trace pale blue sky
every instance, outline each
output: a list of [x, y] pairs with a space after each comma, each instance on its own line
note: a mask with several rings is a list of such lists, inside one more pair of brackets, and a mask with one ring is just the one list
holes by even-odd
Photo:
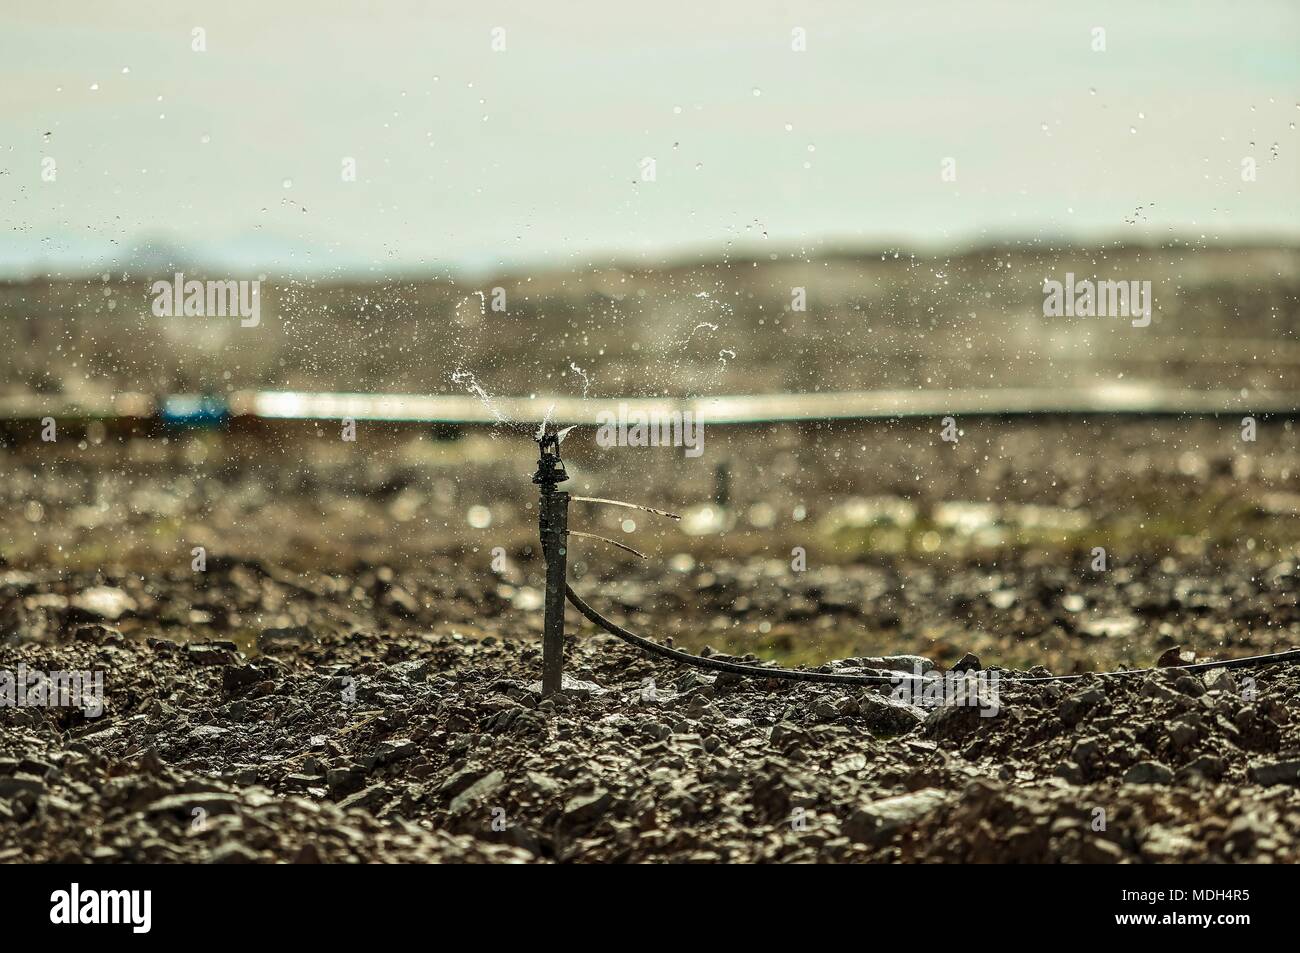
[[[1034, 2], [613, 3], [181, 2], [174, 0], [46, 1], [5, 7], [0, 42], [0, 272], [134, 258], [145, 239], [178, 246], [231, 267], [269, 271], [422, 271], [722, 252], [776, 252], [821, 243], [938, 246], [1004, 236], [1050, 238], [1299, 237], [1300, 5], [1293, 2], [1042, 3]], [[1246, 155], [1258, 160], [1258, 181], [1243, 184], [1239, 170]], [[657, 160], [657, 181], [637, 184], [644, 156]], [[808, 51], [790, 51], [793, 27], [807, 29]], [[940, 181], [940, 161], [957, 159], [957, 182]], [[357, 182], [340, 180], [344, 156], [358, 160]], [[206, 29], [207, 52], [191, 51], [193, 27]], [[505, 28], [506, 52], [490, 50], [493, 27]], [[1106, 52], [1090, 50], [1095, 26], [1106, 29]], [[46, 156], [58, 164], [55, 182], [40, 178]]]

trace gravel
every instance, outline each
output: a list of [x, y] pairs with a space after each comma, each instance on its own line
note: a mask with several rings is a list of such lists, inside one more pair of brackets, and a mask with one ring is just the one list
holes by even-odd
[[[530, 442], [509, 436], [441, 442], [367, 432], [364, 453], [334, 458], [301, 445], [237, 447], [231, 439], [15, 450], [0, 496], [0, 531], [14, 543], [0, 560], [0, 670], [102, 671], [105, 710], [0, 707], [0, 861], [189, 862], [1297, 862], [1300, 848], [1300, 665], [1192, 674], [1182, 670], [1054, 684], [1014, 685], [1012, 674], [1074, 673], [1276, 651], [1300, 642], [1298, 518], [1276, 500], [1300, 489], [1300, 458], [1289, 423], [1264, 424], [1249, 452], [1221, 421], [967, 425], [938, 467], [929, 425], [714, 433], [709, 451], [731, 459], [734, 527], [722, 536], [645, 529], [646, 562], [576, 544], [570, 570], [576, 588], [620, 624], [704, 654], [847, 671], [998, 678], [997, 706], [946, 705], [853, 686], [792, 683], [689, 670], [646, 657], [569, 614], [569, 661], [561, 694], [540, 698], [540, 592]], [[574, 487], [667, 506], [710, 498], [711, 469], [682, 470], [679, 458], [620, 456], [622, 471], [572, 438]], [[621, 519], [575, 503], [573, 525], [618, 537]], [[467, 509], [490, 504], [490, 529], [466, 530]], [[1108, 544], [1107, 570], [1091, 569], [1098, 541]], [[192, 570], [193, 548], [207, 545], [206, 571]], [[806, 546], [807, 568], [796, 572], [787, 555]]]
[[[108, 705], [98, 720], [61, 709], [7, 709], [0, 749], [0, 860], [137, 862], [606, 861], [1047, 861], [1300, 861], [1300, 670], [1279, 665], [1254, 671], [1254, 700], [1246, 701], [1211, 672], [1200, 694], [1177, 691], [1178, 671], [1065, 685], [1000, 685], [1000, 707], [992, 718], [968, 706], [915, 707], [880, 690], [722, 679], [663, 666], [600, 634], [570, 640], [572, 689], [544, 701], [532, 685], [539, 658], [531, 640], [353, 633], [321, 636], [309, 657], [294, 646], [256, 657], [219, 660], [164, 640], [123, 640], [101, 627], [102, 637], [3, 646], [0, 667], [104, 668]], [[651, 679], [683, 688], [643, 705], [643, 685]]]

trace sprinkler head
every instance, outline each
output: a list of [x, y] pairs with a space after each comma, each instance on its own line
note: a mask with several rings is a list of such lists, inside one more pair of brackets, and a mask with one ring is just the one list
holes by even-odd
[[569, 479], [560, 455], [559, 447], [563, 433], [547, 433], [544, 426], [535, 439], [539, 446], [538, 468], [532, 480], [533, 484], [539, 484], [545, 488], [554, 486]]

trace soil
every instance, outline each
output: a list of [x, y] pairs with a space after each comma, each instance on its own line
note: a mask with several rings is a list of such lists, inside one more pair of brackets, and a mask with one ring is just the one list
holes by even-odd
[[892, 697], [890, 688], [796, 684], [705, 673], [649, 658], [570, 614], [566, 691], [546, 700], [539, 693], [540, 576], [527, 439], [376, 434], [350, 457], [310, 433], [269, 445], [214, 435], [135, 443], [89, 438], [73, 447], [10, 447], [0, 582], [0, 671], [102, 671], [105, 709], [95, 718], [75, 707], [0, 707], [0, 861], [141, 862], [722, 862], [761, 861], [1294, 862], [1300, 859], [1300, 667], [1283, 665], [1194, 675], [1179, 671], [1018, 686], [1013, 677], [1275, 652], [1300, 643], [1300, 460], [1290, 423], [1261, 423], [1257, 442], [1243, 445], [1235, 419], [1133, 423], [969, 423], [957, 447], [943, 445], [928, 424], [711, 433], [712, 463], [685, 474], [662, 456], [606, 462], [574, 441], [571, 489], [684, 509], [683, 524], [659, 524], [575, 502], [571, 525], [646, 548], [646, 562], [587, 540], [573, 550], [575, 588], [619, 623], [690, 650], [843, 671], [996, 673], [995, 708]]

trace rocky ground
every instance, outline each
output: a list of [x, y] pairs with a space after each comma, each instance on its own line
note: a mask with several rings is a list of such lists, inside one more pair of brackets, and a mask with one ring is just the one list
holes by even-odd
[[[906, 479], [928, 436], [918, 426], [871, 434], [866, 458], [862, 432], [769, 435], [751, 455], [728, 443], [737, 479], [718, 512], [688, 511], [685, 529], [650, 537], [651, 561], [575, 546], [575, 586], [617, 622], [694, 649], [853, 671], [997, 672], [973, 705], [914, 704], [879, 689], [743, 680], [653, 661], [569, 613], [569, 684], [558, 698], [538, 694], [539, 562], [531, 548], [525, 463], [506, 472], [485, 443], [480, 464], [447, 460], [411, 477], [402, 444], [347, 471], [316, 464], [289, 471], [233, 455], [188, 471], [195, 450], [115, 469], [99, 458], [42, 460], [32, 448], [7, 454], [6, 563], [0, 564], [0, 671], [102, 671], [105, 709], [95, 718], [73, 707], [0, 708], [0, 861], [695, 861], [1295, 861], [1300, 859], [1300, 665], [1190, 675], [1171, 668], [1147, 675], [1016, 686], [1013, 675], [1072, 672], [1276, 651], [1300, 642], [1297, 455], [1290, 426], [1273, 425], [1244, 453], [1228, 427], [1181, 423], [1162, 441], [1150, 423], [1107, 430], [1015, 424], [989, 440], [1016, 452], [992, 460], [966, 445], [921, 482]], [[575, 453], [575, 491], [642, 482], [647, 503], [709, 497], [713, 473], [676, 485], [652, 466], [633, 474], [586, 464]], [[780, 473], [787, 453], [804, 462], [802, 487]], [[1092, 547], [1108, 545], [1108, 569], [1091, 569]], [[802, 543], [809, 566], [796, 570], [787, 554]], [[205, 546], [205, 569], [191, 566], [194, 542]], [[381, 562], [385, 524], [397, 539]]]
[[[10, 711], [0, 753], [0, 860], [290, 862], [429, 861], [1226, 861], [1300, 861], [1300, 669], [1278, 666], [1242, 674], [1158, 674], [1035, 687], [999, 683], [997, 713], [985, 718], [977, 706], [919, 707], [880, 691], [750, 681], [664, 667], [609, 637], [585, 634], [572, 642], [571, 682], [561, 697], [540, 698], [535, 644], [497, 638], [328, 636], [292, 630], [267, 636], [262, 655], [244, 660], [231, 643], [136, 642], [100, 625], [83, 625], [63, 645], [5, 649], [4, 665], [104, 671], [111, 707], [97, 720], [67, 709]], [[869, 667], [907, 667], [884, 658]]]

